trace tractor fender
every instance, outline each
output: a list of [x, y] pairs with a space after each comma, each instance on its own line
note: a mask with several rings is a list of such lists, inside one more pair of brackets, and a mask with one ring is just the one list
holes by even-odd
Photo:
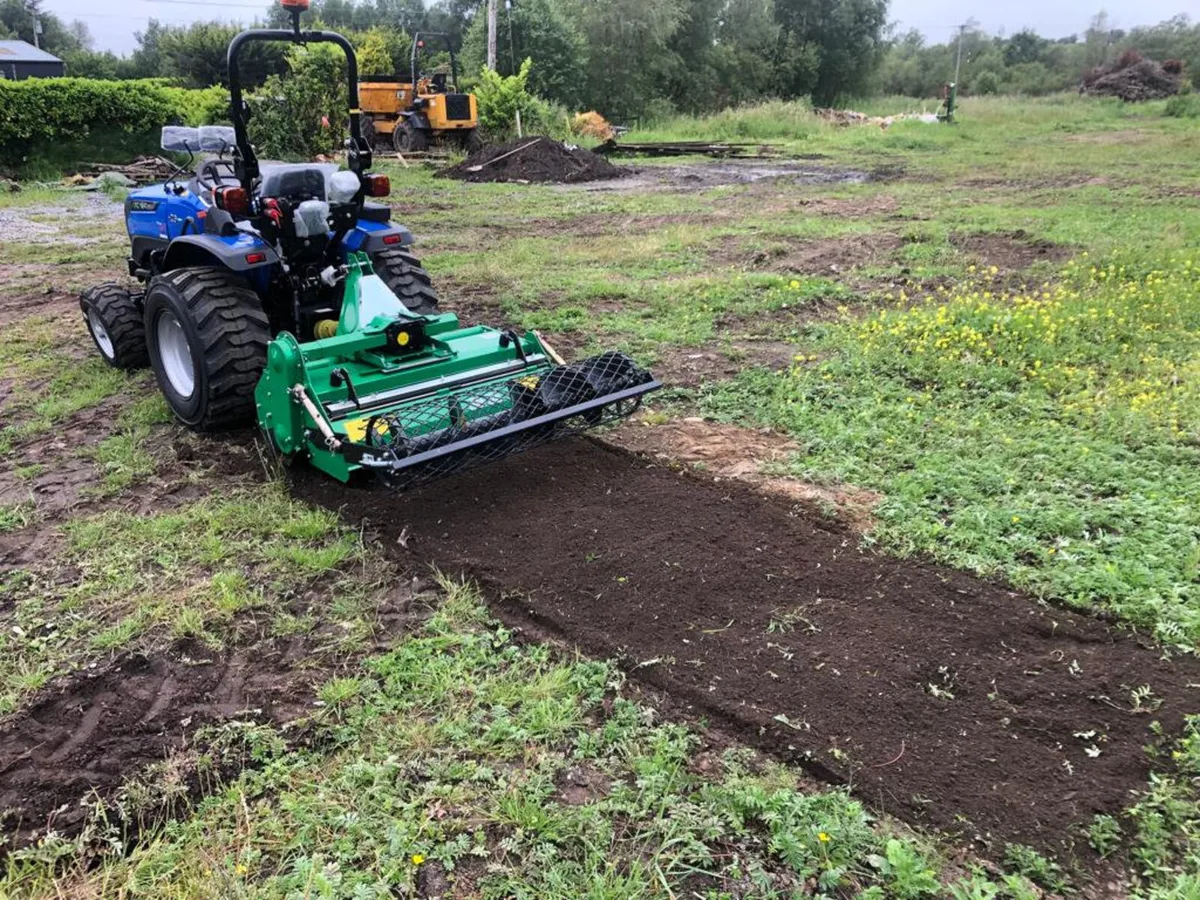
[[383, 224], [360, 220], [358, 225], [347, 234], [343, 240], [343, 245], [347, 251], [374, 254], [390, 247], [395, 248], [410, 246], [414, 241], [413, 233], [402, 225]]
[[430, 130], [431, 126], [428, 117], [423, 113], [419, 111], [404, 111], [400, 113], [401, 118], [408, 120], [416, 130]]
[[[225, 237], [207, 234], [190, 234], [173, 239], [168, 246], [162, 264], [162, 271], [169, 271], [180, 268], [198, 266], [215, 266], [237, 272], [245, 272], [279, 263], [279, 258], [275, 250], [256, 237], [246, 234]], [[263, 257], [252, 262], [247, 258], [252, 255]]]

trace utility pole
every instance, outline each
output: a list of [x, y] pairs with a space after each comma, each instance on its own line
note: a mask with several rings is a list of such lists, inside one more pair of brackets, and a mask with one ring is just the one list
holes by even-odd
[[42, 28], [37, 9], [34, 3], [30, 3], [28, 10], [32, 18], [32, 25], [33, 41], [35, 48], [40, 49], [40, 36], [42, 32]]
[[978, 22], [972, 17], [962, 24], [957, 26], [959, 34], [958, 35], [956, 61], [954, 80], [954, 85], [959, 83], [962, 54], [963, 37], [968, 29], [973, 29], [978, 26]]
[[498, 0], [488, 0], [487, 17], [487, 67], [493, 71], [497, 71], [497, 39], [498, 17]]
[[954, 82], [957, 86], [959, 79], [962, 54], [962, 49], [963, 37], [968, 24], [965, 23], [958, 26], [959, 33], [958, 37]]

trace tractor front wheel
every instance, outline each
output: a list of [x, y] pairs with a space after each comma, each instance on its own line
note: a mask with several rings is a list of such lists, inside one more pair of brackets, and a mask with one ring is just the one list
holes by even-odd
[[474, 154], [485, 147], [485, 142], [477, 129], [471, 129], [461, 136], [461, 148], [469, 155]]
[[416, 127], [409, 121], [405, 120], [397, 123], [393, 132], [393, 143], [395, 151], [401, 154], [423, 152], [428, 149], [428, 137], [423, 131]]
[[430, 277], [416, 257], [403, 249], [388, 249], [375, 254], [371, 260], [375, 273], [411, 312], [422, 315], [437, 315], [439, 300]]
[[144, 320], [150, 359], [158, 384], [176, 417], [184, 424], [202, 432], [249, 426], [256, 420], [255, 390], [265, 364], [270, 333], [268, 319], [255, 292], [240, 277], [220, 268], [198, 267], [174, 270], [152, 280], [145, 298]]
[[88, 331], [106, 363], [114, 368], [130, 370], [143, 368], [149, 364], [142, 312], [139, 306], [140, 295], [118, 284], [107, 283], [86, 289], [81, 295], [80, 303]]

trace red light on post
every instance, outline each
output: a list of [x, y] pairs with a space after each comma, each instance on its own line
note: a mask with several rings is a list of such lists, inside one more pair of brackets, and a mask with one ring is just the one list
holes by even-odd
[[306, 11], [310, 8], [310, 4], [309, 0], [281, 0], [281, 6], [287, 10], [295, 10], [301, 12]]
[[240, 187], [225, 187], [217, 189], [214, 193], [215, 204], [218, 208], [235, 216], [245, 216], [250, 214], [250, 200], [247, 191]]
[[389, 176], [376, 174], [364, 176], [364, 193], [368, 196], [377, 198], [380, 197], [387, 197], [390, 193], [390, 181]]

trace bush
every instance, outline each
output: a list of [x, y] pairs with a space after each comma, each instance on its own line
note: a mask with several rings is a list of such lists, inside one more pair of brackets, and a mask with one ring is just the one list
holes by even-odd
[[791, 140], [805, 138], [817, 132], [821, 125], [806, 102], [773, 100], [757, 104], [728, 109], [711, 115], [699, 117], [679, 116], [651, 121], [635, 130], [641, 135], [660, 135], [665, 139], [684, 139], [742, 141]]
[[49, 79], [32, 79], [18, 82], [0, 81], [0, 162], [10, 165], [20, 165], [41, 145], [84, 138], [94, 129], [118, 130], [128, 134], [143, 134], [184, 117], [177, 101], [159, 80], [118, 82], [71, 78]]
[[163, 88], [174, 107], [176, 116], [185, 124], [195, 126], [225, 123], [229, 121], [230, 98], [229, 91], [223, 87], [217, 86], [203, 89], [194, 89], [174, 87]]
[[1164, 111], [1165, 115], [1177, 118], [1200, 118], [1200, 94], [1188, 93], [1170, 98], [1166, 103]]
[[248, 98], [252, 115], [248, 124], [249, 137], [262, 156], [284, 158], [307, 158], [342, 147], [348, 121], [346, 87], [345, 59], [340, 50], [328, 45], [316, 44], [303, 48], [291, 48], [288, 53], [289, 77], [270, 76], [261, 88]]
[[977, 75], [974, 80], [971, 93], [981, 95], [989, 95], [997, 93], [999, 88], [999, 78], [995, 72], [991, 70], [985, 70]]
[[536, 119], [538, 111], [534, 109], [534, 98], [527, 89], [528, 80], [532, 69], [532, 60], [526, 58], [517, 74], [512, 76], [502, 76], [486, 67], [482, 69], [475, 90], [481, 127], [490, 139], [497, 141], [506, 140], [515, 135], [517, 110], [521, 110], [523, 125], [532, 115]]

